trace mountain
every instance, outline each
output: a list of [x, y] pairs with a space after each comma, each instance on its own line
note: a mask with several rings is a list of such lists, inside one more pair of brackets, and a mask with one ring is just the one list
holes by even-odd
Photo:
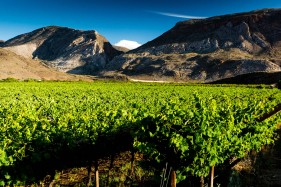
[[61, 72], [59, 72], [53, 69], [48, 67], [44, 64], [39, 61], [31, 59], [28, 59], [22, 56], [16, 54], [8, 50], [1, 48], [0, 49], [0, 79], [12, 78], [21, 79], [21, 80], [26, 79], [48, 80], [81, 80], [79, 79], [89, 80], [89, 78], [83, 77], [76, 75], [71, 75]]
[[5, 41], [1, 40], [0, 41], [0, 46], [4, 44]]
[[124, 78], [125, 74], [133, 79], [193, 81], [200, 82], [212, 82], [237, 76], [247, 74], [257, 73], [262, 76], [269, 73], [269, 77], [280, 75], [275, 73], [281, 71], [281, 9], [265, 9], [251, 12], [213, 17], [207, 19], [195, 20], [190, 20], [177, 23], [174, 27], [157, 38], [147, 43], [136, 49], [129, 51], [112, 46], [103, 36], [94, 31], [83, 31], [62, 27], [52, 26], [41, 28], [31, 32], [18, 36], [0, 44], [3, 48], [26, 58], [41, 61], [48, 66], [60, 71], [76, 74], [89, 74]]
[[120, 56], [115, 57], [106, 67], [105, 73], [110, 72], [125, 74], [131, 76], [158, 79], [165, 79], [169, 78], [188, 81], [192, 80], [209, 82], [245, 74], [256, 72], [276, 72], [281, 71], [280, 67], [281, 63], [281, 9], [265, 9], [251, 12], [220, 16], [197, 20], [190, 20], [177, 23], [174, 27], [157, 38], [145, 44], [138, 48]]
[[49, 26], [32, 31], [32, 32], [20, 35], [5, 42], [2, 47], [24, 57], [29, 58], [42, 60], [47, 65], [55, 68], [60, 71], [78, 74], [91, 74], [104, 68], [105, 65], [116, 56], [122, 53], [112, 47], [112, 45], [101, 35], [95, 31], [86, 31], [76, 30], [64, 27], [53, 26]]

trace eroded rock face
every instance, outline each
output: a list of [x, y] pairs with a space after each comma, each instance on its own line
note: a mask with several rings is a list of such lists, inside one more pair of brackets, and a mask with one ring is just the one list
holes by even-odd
[[116, 56], [122, 53], [113, 48], [109, 42], [102, 36], [95, 31], [81, 31], [68, 28], [52, 26], [39, 29], [29, 33], [18, 36], [4, 43], [5, 48], [27, 58], [31, 58], [43, 60], [47, 65], [55, 68], [60, 71], [78, 74], [92, 74], [104, 68], [106, 64]]
[[193, 52], [207, 53], [210, 52], [215, 51], [220, 48], [219, 47], [218, 41], [215, 39], [207, 38], [205, 39], [200, 41], [196, 41], [188, 43], [178, 43], [168, 44], [157, 46], [151, 47], [146, 49], [142, 49], [138, 51], [138, 52], [142, 53], [147, 52], [150, 54], [157, 55], [166, 54], [177, 53], [177, 54]]
[[[265, 9], [267, 10], [253, 11], [253, 12], [230, 15], [214, 17], [201, 20], [190, 20], [177, 23], [173, 28], [155, 39], [145, 44], [134, 51], [143, 51], [143, 50], [158, 46], [177, 44], [182, 44], [195, 47], [192, 49], [186, 48], [185, 52], [189, 52], [189, 51], [201, 53], [210, 52], [220, 49], [235, 48], [240, 48], [251, 53], [257, 53], [263, 50], [269, 49], [280, 41], [281, 37], [279, 29], [277, 28], [281, 26], [280, 18], [281, 19], [281, 9]], [[244, 43], [247, 43], [251, 46], [248, 46]], [[209, 43], [215, 43], [212, 45]]]
[[[134, 51], [141, 52], [148, 52], [151, 54], [157, 55], [163, 53], [167, 54], [172, 53], [186, 53], [190, 52], [203, 53], [208, 53], [213, 52], [219, 49], [223, 49], [238, 48], [241, 50], [246, 51], [250, 53], [258, 53], [267, 50], [271, 49], [271, 44], [267, 41], [265, 36], [259, 32], [255, 32], [251, 33], [249, 25], [244, 21], [239, 24], [235, 26], [230, 21], [225, 24], [219, 27], [210, 33], [204, 33], [205, 37], [201, 36], [197, 41], [192, 38], [188, 39], [181, 41], [178, 43], [169, 43], [161, 45], [151, 46], [146, 47], [141, 47], [140, 49]], [[162, 38], [163, 41], [167, 39]], [[196, 30], [194, 32], [196, 35]]]
[[127, 75], [131, 75], [148, 74], [155, 77], [170, 76], [179, 79], [187, 80], [212, 81], [242, 74], [257, 72], [274, 72], [281, 71], [280, 67], [281, 49], [281, 33], [279, 28], [281, 28], [281, 9], [268, 9], [246, 13], [214, 17], [202, 20], [191, 20], [177, 23], [173, 28], [155, 39], [134, 50], [130, 51], [126, 54], [115, 58], [106, 67], [112, 71], [116, 70]]
[[[121, 56], [116, 57], [109, 65], [113, 65], [106, 68], [111, 71], [116, 70], [130, 76], [135, 76], [144, 75], [162, 78], [163, 76], [172, 77], [178, 80], [194, 80], [206, 82], [211, 82], [217, 80], [231, 77], [243, 74], [258, 72], [276, 72], [281, 71], [281, 69], [279, 65], [269, 60], [259, 59], [228, 58], [220, 59], [216, 57], [211, 57], [210, 55], [191, 53], [185, 54], [163, 54], [160, 56], [151, 56], [153, 55], [141, 56], [141, 55], [133, 57], [133, 54], [129, 54]], [[246, 54], [247, 53], [242, 53], [241, 56]], [[217, 54], [218, 56], [222, 56], [222, 54]], [[221, 51], [216, 53], [223, 53]], [[230, 51], [234, 53], [237, 51]]]

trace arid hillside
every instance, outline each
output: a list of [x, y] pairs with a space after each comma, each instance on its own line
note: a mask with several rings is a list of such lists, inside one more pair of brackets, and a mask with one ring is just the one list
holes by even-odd
[[38, 60], [34, 60], [25, 58], [10, 51], [2, 48], [0, 48], [0, 79], [13, 78], [23, 80], [29, 79], [44, 80], [82, 80], [80, 79], [87, 80], [91, 80], [88, 78], [76, 75], [72, 75], [61, 72], [59, 72], [54, 69], [47, 66], [40, 61]]

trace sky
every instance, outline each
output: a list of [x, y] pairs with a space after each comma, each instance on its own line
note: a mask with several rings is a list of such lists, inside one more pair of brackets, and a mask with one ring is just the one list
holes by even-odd
[[195, 18], [203, 18], [221, 15], [241, 12], [245, 12], [258, 9], [269, 8], [281, 8], [281, 0], [185, 0], [89, 0], [0, 0], [0, 40], [7, 40], [21, 34], [29, 32], [42, 27], [54, 25], [59, 26], [63, 26], [81, 30], [95, 30], [109, 40], [111, 44], [122, 43], [127, 40], [131, 44], [138, 45], [143, 44], [155, 38], [173, 27], [177, 22]]

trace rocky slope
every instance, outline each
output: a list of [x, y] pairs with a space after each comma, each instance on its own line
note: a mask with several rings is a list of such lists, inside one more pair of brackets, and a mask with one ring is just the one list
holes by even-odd
[[44, 61], [48, 66], [53, 67], [60, 71], [78, 74], [91, 74], [104, 68], [107, 63], [117, 55], [123, 53], [113, 48], [109, 42], [101, 35], [94, 31], [81, 31], [63, 27], [51, 26], [38, 29], [32, 32], [26, 34], [20, 35], [5, 42], [2, 47], [26, 58], [38, 59]]
[[159, 79], [163, 79], [169, 77], [180, 80], [195, 80], [208, 82], [244, 74], [256, 72], [274, 72], [281, 71], [280, 64], [281, 66], [281, 9], [266, 9], [252, 12], [221, 16], [200, 20], [190, 20], [177, 23], [173, 28], [157, 38], [126, 54], [117, 57], [108, 64], [106, 72], [111, 71], [132, 76], [149, 76]]
[[44, 64], [39, 61], [25, 58], [10, 51], [2, 48], [0, 48], [0, 79], [13, 78], [24, 80], [26, 79], [47, 80], [77, 80], [77, 81], [82, 79], [85, 80], [90, 80], [90, 78], [88, 78], [76, 75], [71, 75], [61, 72], [59, 72], [54, 69], [48, 67]]

